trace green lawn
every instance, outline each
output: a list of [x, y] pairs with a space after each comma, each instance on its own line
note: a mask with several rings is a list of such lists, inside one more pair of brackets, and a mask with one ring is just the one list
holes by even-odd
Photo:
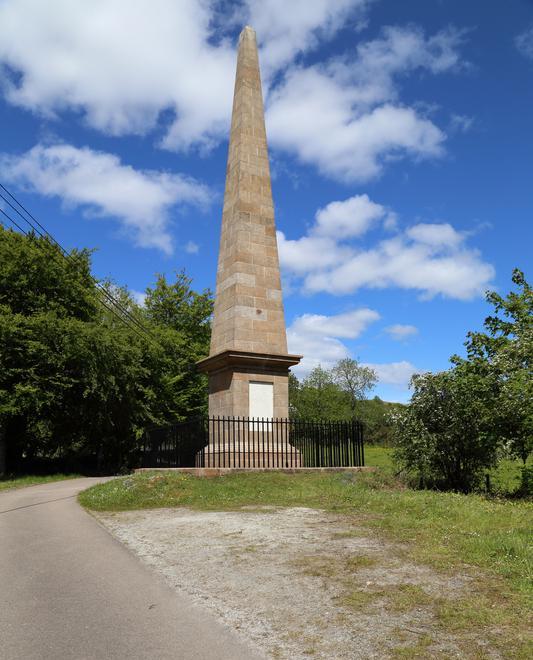
[[364, 450], [365, 461], [365, 465], [368, 466], [378, 467], [391, 472], [393, 469], [393, 463], [392, 456], [393, 450], [390, 448], [386, 448], [377, 446], [367, 445]]
[[0, 491], [16, 488], [48, 483], [63, 480], [77, 478], [81, 476], [77, 474], [55, 474], [51, 475], [32, 475], [10, 476], [4, 479], [0, 479]]

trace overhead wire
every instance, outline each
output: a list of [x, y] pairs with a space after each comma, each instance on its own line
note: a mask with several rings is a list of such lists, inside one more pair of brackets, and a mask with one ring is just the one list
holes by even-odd
[[[118, 318], [121, 322], [140, 336], [144, 338], [148, 338], [158, 345], [160, 344], [155, 338], [138, 319], [134, 317], [126, 307], [91, 275], [89, 273], [89, 277], [97, 290], [106, 297], [108, 302], [99, 297], [99, 303]], [[1, 182], [0, 187], [27, 215], [27, 217], [18, 209], [0, 192], [0, 197], [21, 219], [25, 221], [38, 236], [47, 240], [59, 249], [59, 254], [68, 261], [81, 265], [80, 261], [74, 258], [16, 198]], [[4, 216], [18, 229], [25, 235], [29, 234], [16, 220], [7, 213], [4, 209], [0, 208], [0, 212]]]
[[[144, 339], [147, 337], [145, 335], [138, 331], [136, 327], [131, 325], [121, 316], [109, 305], [103, 300], [99, 299], [98, 301], [101, 305], [115, 316], [126, 326], [137, 334]], [[10, 216], [4, 211], [0, 208], [0, 212], [15, 226], [21, 231], [24, 235], [29, 236], [29, 232], [22, 227]], [[56, 252], [54, 256], [59, 256]]]
[[[15, 207], [6, 198], [0, 191], [0, 198], [4, 200], [39, 236], [46, 236], [52, 243], [58, 247], [64, 257], [71, 261], [77, 262], [80, 259], [74, 259], [70, 253], [66, 250], [63, 247], [43, 226], [14, 196], [1, 182], [0, 186], [13, 200], [32, 220], [29, 220]], [[114, 305], [143, 331], [148, 332], [142, 324], [104, 287], [93, 277], [89, 275], [95, 286], [106, 296], [110, 303]], [[38, 225], [42, 232], [35, 228], [33, 221]]]
[[[27, 215], [32, 220], [29, 220], [0, 192], [0, 198], [4, 200], [39, 236], [46, 236], [52, 243], [58, 247], [64, 257], [71, 261], [77, 262], [80, 259], [75, 259], [46, 229], [18, 200], [1, 182], [0, 188], [4, 190], [11, 198]], [[95, 286], [106, 296], [110, 303], [114, 305], [143, 331], [150, 334], [140, 321], [133, 316], [114, 296], [93, 277], [90, 274], [89, 276]], [[35, 228], [34, 223], [38, 225], [42, 232]], [[12, 217], [10, 221], [14, 222]]]

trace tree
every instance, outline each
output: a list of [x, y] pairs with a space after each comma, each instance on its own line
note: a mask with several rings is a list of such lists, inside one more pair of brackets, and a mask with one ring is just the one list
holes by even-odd
[[400, 412], [405, 409], [405, 404], [382, 401], [377, 395], [371, 399], [359, 401], [357, 415], [358, 419], [364, 423], [364, 435], [365, 443], [386, 446], [392, 446], [394, 439], [394, 420], [396, 413]]
[[358, 361], [351, 358], [344, 358], [337, 362], [332, 371], [333, 381], [347, 394], [350, 404], [351, 416], [355, 419], [357, 406], [357, 402], [366, 398], [366, 394], [374, 387], [377, 382], [377, 374], [372, 368], [362, 366]]
[[533, 445], [533, 383], [532, 376], [533, 340], [533, 299], [532, 290], [521, 271], [515, 269], [512, 279], [519, 291], [509, 293], [505, 298], [494, 292], [487, 293], [487, 301], [494, 306], [494, 314], [485, 319], [485, 332], [471, 332], [467, 334], [466, 357], [451, 356], [452, 368], [445, 372], [414, 377], [412, 382], [415, 390], [408, 411], [398, 416], [395, 432], [397, 445], [396, 458], [404, 469], [417, 473], [423, 483], [468, 492], [479, 484], [483, 470], [493, 467], [504, 449], [524, 461], [522, 491], [527, 491], [528, 473], [525, 465]]
[[466, 344], [467, 359], [452, 356], [452, 363], [457, 366], [467, 363], [481, 375], [496, 382], [496, 392], [491, 400], [492, 413], [491, 418], [493, 433], [497, 434], [513, 455], [523, 460], [524, 466], [533, 448], [533, 291], [520, 270], [514, 269], [511, 281], [519, 288], [518, 292], [510, 292], [505, 298], [494, 292], [489, 292], [485, 299], [494, 306], [494, 314], [486, 318], [484, 325], [486, 332], [468, 332]]
[[315, 420], [339, 420], [347, 418], [348, 404], [346, 395], [334, 382], [330, 371], [324, 369], [318, 364], [300, 384], [292, 373], [289, 382], [289, 400], [291, 415], [300, 419]]
[[164, 275], [158, 275], [155, 288], [147, 288], [144, 307], [147, 318], [153, 323], [173, 329], [187, 337], [193, 343], [200, 357], [208, 356], [211, 332], [210, 321], [213, 310], [213, 298], [209, 289], [199, 294], [192, 289], [192, 280], [182, 271], [177, 273], [175, 282], [169, 283]]
[[489, 403], [495, 391], [495, 383], [467, 364], [440, 373], [415, 375], [412, 380], [413, 394], [410, 405], [403, 411], [396, 414], [395, 435], [395, 459], [402, 470], [417, 476], [421, 485], [467, 493], [479, 485], [484, 471], [496, 464], [498, 457], [498, 438], [491, 430], [491, 407]]
[[[135, 303], [128, 292], [105, 281], [104, 286], [121, 304], [113, 313], [100, 303], [90, 272], [90, 251], [71, 252], [67, 260], [47, 239], [23, 235], [0, 228], [0, 474], [6, 471], [6, 463], [16, 467], [20, 460], [97, 457], [101, 466], [113, 471], [129, 461], [145, 428], [150, 425], [179, 420], [204, 411], [207, 403], [205, 377], [196, 371], [195, 362], [208, 353], [212, 302], [209, 292], [198, 294], [191, 289], [191, 280], [181, 273], [173, 285], [160, 276], [154, 289], [147, 292], [148, 307], [144, 310]], [[149, 332], [135, 331], [124, 309], [143, 324]]]

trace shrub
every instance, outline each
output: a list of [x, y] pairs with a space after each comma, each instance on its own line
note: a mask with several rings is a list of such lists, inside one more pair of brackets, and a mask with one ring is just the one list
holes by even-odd
[[422, 486], [468, 493], [480, 484], [484, 471], [497, 463], [498, 438], [490, 432], [489, 411], [485, 402], [491, 399], [486, 390], [491, 388], [491, 380], [478, 375], [475, 370], [465, 365], [446, 372], [418, 375], [413, 378], [414, 392], [410, 407], [396, 414], [395, 437], [395, 460], [402, 470], [417, 477]]

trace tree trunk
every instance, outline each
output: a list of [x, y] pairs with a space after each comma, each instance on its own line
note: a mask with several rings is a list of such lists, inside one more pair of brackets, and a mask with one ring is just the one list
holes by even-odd
[[6, 439], [4, 426], [0, 424], [0, 478], [6, 474], [7, 468], [6, 461], [7, 447], [7, 443]]

